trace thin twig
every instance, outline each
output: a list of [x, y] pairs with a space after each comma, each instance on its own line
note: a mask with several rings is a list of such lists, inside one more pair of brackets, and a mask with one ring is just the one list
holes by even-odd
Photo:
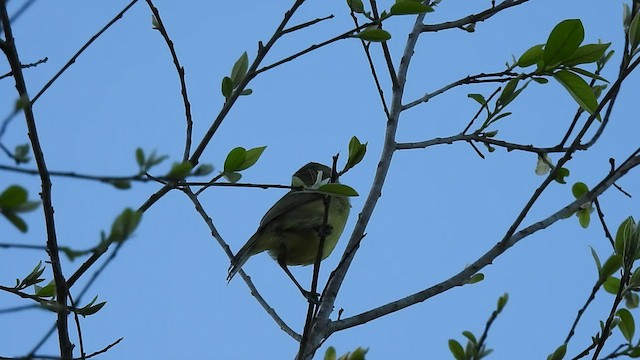
[[181, 65], [174, 47], [173, 41], [170, 38], [163, 23], [158, 10], [153, 4], [152, 0], [145, 0], [151, 10], [159, 26], [157, 29], [161, 34], [171, 54], [173, 62], [179, 77], [184, 109], [185, 109], [186, 128], [185, 147], [182, 161], [186, 162], [189, 157], [192, 139], [192, 129], [193, 125], [190, 102], [188, 97], [184, 67]]
[[90, 45], [102, 35], [105, 31], [119, 20], [138, 0], [133, 0], [109, 22], [100, 30], [96, 34], [92, 36], [90, 40], [82, 46], [60, 70], [54, 75], [36, 95], [31, 100], [32, 106], [48, 88], [65, 72]]

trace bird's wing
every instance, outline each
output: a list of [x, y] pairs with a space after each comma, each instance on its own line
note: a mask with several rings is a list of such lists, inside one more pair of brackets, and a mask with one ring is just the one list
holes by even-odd
[[[262, 219], [258, 228], [258, 232], [263, 229], [275, 219], [284, 214], [289, 213], [288, 217], [295, 217], [296, 210], [304, 206], [311, 205], [315, 202], [318, 202], [318, 206], [323, 206], [323, 195], [316, 193], [311, 193], [299, 192], [290, 192], [286, 194], [281, 198], [270, 208]], [[300, 214], [303, 218], [299, 219], [307, 222], [316, 220], [312, 219], [308, 219], [309, 214], [305, 212]]]

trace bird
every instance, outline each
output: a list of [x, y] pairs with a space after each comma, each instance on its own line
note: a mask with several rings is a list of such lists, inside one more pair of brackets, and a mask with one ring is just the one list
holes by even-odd
[[[325, 195], [317, 192], [310, 192], [303, 189], [292, 189], [278, 200], [267, 212], [261, 220], [257, 230], [231, 260], [227, 280], [230, 281], [251, 256], [267, 251], [293, 281], [304, 296], [309, 297], [309, 292], [305, 291], [289, 271], [287, 266], [296, 265], [309, 265], [315, 263], [318, 253], [321, 234], [325, 235], [325, 239], [321, 259], [327, 258], [334, 249], [345, 227], [351, 207], [348, 197], [338, 196], [331, 196], [329, 200], [329, 208], [326, 228], [323, 228], [325, 213]], [[319, 184], [321, 180], [331, 179], [332, 171], [328, 166], [314, 162], [310, 162], [295, 172], [294, 177], [302, 181], [308, 187]]]

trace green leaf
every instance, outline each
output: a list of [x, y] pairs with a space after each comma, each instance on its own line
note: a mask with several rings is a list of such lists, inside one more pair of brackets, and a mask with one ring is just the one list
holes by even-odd
[[638, 294], [634, 292], [627, 292], [625, 295], [625, 306], [630, 309], [633, 309], [638, 308], [640, 302], [640, 298]]
[[497, 305], [497, 312], [501, 312], [506, 304], [507, 304], [509, 296], [508, 293], [505, 293], [504, 295], [498, 298]]
[[569, 19], [561, 22], [552, 30], [545, 46], [543, 59], [546, 66], [553, 66], [562, 62], [571, 57], [578, 48], [584, 39], [584, 29], [582, 23], [579, 19]]
[[245, 148], [241, 147], [236, 147], [230, 151], [226, 158], [224, 165], [224, 173], [229, 173], [237, 171], [242, 165], [245, 161], [247, 156], [247, 152]]
[[108, 239], [112, 242], [122, 242], [128, 238], [135, 230], [141, 221], [142, 213], [138, 211], [133, 210], [130, 208], [126, 208], [114, 221], [111, 228], [111, 233]]
[[473, 345], [477, 344], [477, 340], [474, 334], [468, 331], [463, 331], [462, 334], [468, 339], [470, 343], [475, 344]]
[[311, 192], [315, 192], [322, 193], [328, 195], [346, 197], [354, 197], [359, 195], [354, 189], [349, 186], [343, 184], [335, 183], [329, 183], [319, 187], [317, 190], [310, 190]]
[[472, 275], [467, 282], [467, 284], [473, 284], [481, 281], [484, 280], [484, 274], [480, 273], [475, 273], [477, 274]]
[[249, 62], [247, 52], [243, 52], [243, 53], [235, 63], [232, 69], [231, 75], [230, 77], [234, 86], [238, 86], [242, 81], [246, 75], [248, 68]]
[[15, 208], [23, 203], [27, 201], [28, 195], [27, 190], [20, 186], [16, 185], [11, 185], [0, 194], [0, 211], [3, 211]]
[[327, 348], [327, 349], [324, 356], [324, 360], [336, 360], [337, 355], [334, 347], [331, 346]]
[[347, 4], [352, 11], [356, 13], [365, 14], [364, 4], [363, 4], [362, 0], [347, 0]]
[[514, 92], [520, 79], [519, 78], [515, 78], [508, 81], [500, 96], [497, 101], [497, 104], [500, 105], [505, 106], [512, 101], [515, 97]]
[[563, 344], [557, 348], [554, 352], [553, 354], [549, 355], [548, 360], [559, 360], [563, 359], [566, 353], [566, 344]]
[[618, 323], [618, 327], [627, 341], [631, 342], [635, 332], [635, 324], [634, 319], [631, 313], [626, 309], [622, 308], [617, 311], [616, 314], [620, 319], [620, 322]]
[[635, 221], [632, 217], [628, 217], [621, 223], [616, 233], [614, 243], [614, 247], [617, 254], [622, 255], [626, 246], [626, 244], [629, 240], [635, 230], [636, 226]]
[[581, 182], [576, 182], [572, 187], [572, 192], [575, 198], [577, 199], [589, 192], [587, 185]]
[[230, 97], [233, 91], [234, 87], [233, 81], [228, 77], [224, 77], [222, 81], [221, 87], [221, 91], [224, 97], [227, 99]]
[[17, 163], [25, 163], [29, 162], [31, 158], [28, 155], [30, 151], [30, 147], [29, 144], [23, 144], [15, 147], [14, 154], [14, 158]]
[[229, 183], [235, 183], [241, 179], [242, 175], [238, 173], [234, 172], [230, 172], [232, 173], [224, 173], [224, 177], [226, 178]]
[[156, 30], [160, 29], [160, 25], [158, 20], [155, 15], [156, 14], [151, 14], [151, 16], [152, 28]]
[[559, 183], [562, 184], [566, 184], [566, 182], [565, 178], [569, 176], [570, 173], [568, 169], [564, 168], [560, 168], [556, 173], [555, 179], [554, 180]]
[[391, 7], [390, 12], [391, 15], [403, 15], [420, 14], [435, 11], [432, 7], [425, 5], [418, 1], [412, 1], [398, 1]]
[[463, 348], [459, 342], [451, 338], [448, 342], [449, 348], [456, 360], [466, 360], [466, 356]]
[[368, 351], [369, 350], [361, 347], [359, 347], [354, 350], [349, 357], [349, 360], [365, 360], [365, 356]]
[[[580, 106], [584, 110], [591, 114], [595, 112], [598, 106], [597, 99], [593, 90], [581, 77], [572, 72], [564, 70], [562, 70], [555, 73], [554, 77], [569, 93]], [[600, 119], [599, 114], [597, 119]]]
[[640, 267], [639, 267], [635, 269], [630, 278], [629, 282], [629, 286], [634, 288], [639, 286], [640, 284]]
[[604, 44], [589, 44], [581, 46], [568, 58], [561, 63], [564, 65], [569, 66], [573, 66], [581, 64], [586, 64], [596, 62], [602, 57], [607, 49], [610, 45], [610, 43], [606, 43]]
[[635, 50], [640, 43], [640, 11], [638, 11], [633, 18], [629, 26], [628, 34], [628, 38], [631, 50], [631, 51]]
[[253, 89], [244, 89], [240, 94], [240, 96], [244, 96], [251, 95], [253, 91], [251, 90]]
[[391, 34], [384, 30], [380, 29], [368, 29], [358, 33], [355, 37], [359, 38], [365, 41], [376, 42], [383, 42], [391, 39]]
[[579, 68], [571, 67], [570, 70], [581, 75], [589, 77], [593, 79], [599, 80], [605, 82], [609, 82], [605, 78], [589, 71]]
[[599, 271], [599, 277], [601, 280], [608, 279], [621, 268], [622, 264], [622, 256], [614, 254], [609, 257], [602, 266], [602, 267]]
[[620, 279], [617, 278], [612, 276], [612, 277], [607, 278], [607, 280], [603, 283], [603, 287], [605, 291], [611, 294], [616, 295], [617, 295], [618, 291], [620, 287]]
[[42, 287], [38, 286], [39, 285], [34, 285], [35, 295], [41, 297], [51, 297], [55, 296], [55, 290], [56, 290], [54, 281], [50, 281], [46, 286]]
[[597, 267], [598, 273], [599, 274], [601, 274], [602, 266], [599, 258], [594, 248], [590, 246], [589, 246], [591, 251], [592, 257], [593, 257]]
[[544, 52], [543, 48], [545, 44], [539, 44], [533, 46], [523, 53], [519, 59], [517, 63], [518, 66], [524, 68], [538, 63], [542, 60]]
[[76, 310], [77, 314], [78, 314], [84, 317], [95, 314], [96, 313], [106, 304], [106, 302], [102, 302], [94, 305], [94, 304], [97, 299], [97, 295], [90, 303], [81, 308]]
[[348, 160], [344, 170], [345, 171], [352, 168], [356, 165], [361, 162], [365, 155], [367, 147], [367, 143], [362, 144], [357, 137], [353, 136], [349, 143], [349, 151]]
[[45, 280], [40, 277], [46, 268], [46, 267], [42, 266], [42, 262], [40, 261], [34, 268], [24, 279], [20, 281], [16, 278], [16, 289], [21, 290], [41, 282]]
[[25, 221], [14, 212], [12, 211], [2, 211], [1, 213], [20, 231], [23, 233], [27, 233], [28, 227]]
[[140, 168], [143, 168], [145, 163], [145, 156], [144, 151], [142, 148], [138, 147], [135, 152], [136, 161]]
[[202, 164], [195, 169], [192, 175], [195, 176], [202, 176], [209, 175], [212, 171], [213, 173], [214, 167], [210, 164]]
[[588, 227], [590, 223], [590, 211], [584, 209], [580, 209], [579, 211], [578, 209], [577, 215], [579, 220], [579, 224], [584, 228], [588, 228]]
[[194, 166], [188, 161], [180, 163], [174, 163], [171, 169], [167, 175], [165, 175], [165, 178], [173, 180], [181, 180], [188, 176]]
[[127, 180], [114, 180], [110, 182], [116, 189], [120, 189], [124, 190], [132, 188], [131, 187], [131, 182]]
[[628, 356], [631, 358], [636, 358], [640, 357], [640, 347], [634, 347], [628, 352]]
[[468, 94], [467, 96], [472, 99], [473, 99], [483, 106], [486, 105], [486, 100], [483, 95], [479, 94]]
[[247, 150], [245, 154], [245, 158], [241, 165], [234, 170], [236, 171], [241, 171], [246, 169], [254, 165], [260, 157], [266, 148], [266, 146], [261, 146], [263, 147], [258, 147]]

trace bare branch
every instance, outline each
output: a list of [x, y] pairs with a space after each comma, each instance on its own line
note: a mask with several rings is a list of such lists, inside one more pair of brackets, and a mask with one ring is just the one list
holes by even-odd
[[510, 236], [504, 238], [477, 260], [460, 272], [446, 280], [421, 291], [408, 296], [346, 319], [334, 321], [330, 325], [330, 331], [333, 332], [357, 326], [391, 313], [395, 312], [428, 299], [455, 287], [465, 285], [472, 276], [486, 266], [490, 264], [501, 254], [524, 238], [540, 230], [544, 229], [574, 213], [586, 202], [591, 201], [608, 189], [614, 182], [623, 176], [629, 171], [640, 164], [639, 148], [618, 168], [613, 172], [609, 174], [595, 187], [588, 193], [544, 219], [525, 228]]

